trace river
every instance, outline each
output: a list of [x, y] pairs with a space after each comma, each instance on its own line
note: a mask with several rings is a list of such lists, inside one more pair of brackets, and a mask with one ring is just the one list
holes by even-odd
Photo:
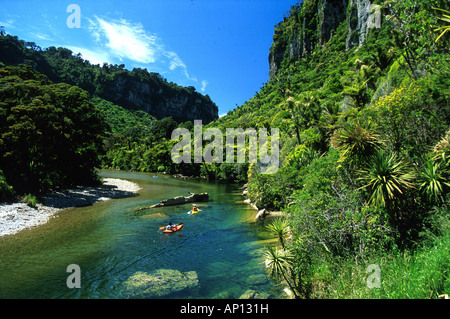
[[[265, 297], [276, 298], [278, 292], [265, 274], [262, 254], [267, 236], [262, 224], [252, 222], [255, 212], [245, 205], [238, 185], [213, 183], [205, 181], [176, 179], [170, 176], [129, 172], [101, 170], [102, 177], [126, 179], [139, 184], [142, 188], [137, 196], [100, 202], [90, 206], [66, 209], [60, 212], [46, 224], [11, 235], [0, 238], [0, 298], [189, 298], [238, 298], [250, 289]], [[124, 283], [137, 274], [153, 274], [161, 270], [168, 270], [166, 276], [177, 276], [192, 273], [197, 274], [196, 283], [185, 288], [151, 294], [145, 286], [134, 287], [133, 294], [124, 294]], [[188, 192], [198, 193], [209, 192], [210, 202], [198, 203], [201, 212], [195, 215], [187, 214], [193, 204], [148, 209], [136, 212], [136, 208], [147, 206], [173, 196], [188, 195]], [[80, 288], [68, 288], [67, 279], [72, 273], [66, 270], [71, 263], [80, 266]], [[181, 231], [171, 234], [163, 234], [159, 227], [170, 223], [185, 223]]]

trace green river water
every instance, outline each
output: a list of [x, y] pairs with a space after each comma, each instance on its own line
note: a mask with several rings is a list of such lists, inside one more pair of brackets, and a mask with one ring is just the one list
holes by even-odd
[[[265, 275], [262, 255], [267, 237], [262, 224], [252, 222], [255, 212], [245, 204], [238, 185], [212, 183], [204, 181], [182, 180], [162, 175], [154, 178], [152, 174], [115, 171], [101, 171], [102, 176], [129, 180], [138, 183], [142, 188], [137, 196], [110, 200], [89, 206], [63, 210], [46, 224], [8, 236], [0, 237], [0, 298], [127, 298], [122, 289], [125, 281], [137, 273], [150, 273], [164, 268], [182, 273], [195, 272], [198, 277], [198, 284], [194, 289], [190, 288], [156, 295], [149, 295], [144, 288], [138, 288], [130, 298], [238, 298], [250, 289], [274, 299], [279, 293]], [[210, 202], [197, 203], [202, 211], [195, 215], [187, 214], [193, 204], [157, 208], [134, 212], [136, 208], [151, 205], [163, 199], [181, 195], [185, 196], [189, 193], [209, 192]], [[71, 264], [77, 264], [81, 270], [81, 288], [68, 288], [66, 281], [69, 275], [66, 267]], [[163, 234], [158, 228], [169, 223], [184, 222], [182, 231], [171, 234]]]

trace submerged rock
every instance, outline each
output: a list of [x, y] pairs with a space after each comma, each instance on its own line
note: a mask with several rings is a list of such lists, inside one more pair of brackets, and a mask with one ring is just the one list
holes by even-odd
[[169, 216], [164, 213], [152, 213], [154, 214], [150, 214], [142, 215], [141, 218], [144, 219], [149, 219], [162, 218], [166, 218]]
[[270, 297], [271, 296], [267, 293], [258, 293], [257, 291], [250, 289], [249, 289], [243, 293], [239, 298], [240, 299], [269, 299]]
[[267, 276], [263, 274], [257, 274], [253, 275], [250, 275], [246, 280], [247, 284], [250, 286], [257, 286], [266, 284], [269, 282]]
[[181, 272], [179, 270], [167, 269], [159, 269], [148, 273], [140, 271], [129, 277], [122, 285], [120, 289], [120, 295], [125, 298], [150, 298], [163, 297], [175, 292], [179, 292], [186, 289], [194, 289], [199, 287], [199, 282], [197, 273], [195, 271]]

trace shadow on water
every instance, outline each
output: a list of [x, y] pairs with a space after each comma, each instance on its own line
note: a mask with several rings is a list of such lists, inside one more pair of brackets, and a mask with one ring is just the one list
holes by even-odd
[[[275, 298], [274, 287], [265, 274], [262, 256], [263, 245], [257, 231], [260, 226], [251, 221], [255, 213], [244, 204], [237, 185], [217, 184], [203, 181], [179, 180], [166, 176], [155, 178], [151, 174], [114, 171], [101, 171], [104, 177], [125, 179], [138, 183], [141, 188], [139, 195], [102, 202], [89, 206], [63, 210], [46, 224], [14, 235], [0, 238], [0, 298], [238, 298], [250, 290], [256, 291], [261, 296]], [[194, 215], [187, 214], [193, 204], [148, 209], [135, 214], [136, 208], [147, 206], [169, 197], [184, 195], [190, 193], [209, 192], [211, 201], [198, 204], [202, 212]], [[66, 282], [69, 275], [66, 270], [69, 264], [78, 264], [81, 270], [81, 289], [68, 289]], [[115, 194], [113, 188], [107, 187], [88, 192], [81, 202], [88, 202], [103, 197], [110, 197]], [[158, 228], [169, 223], [184, 222], [184, 229], [172, 234], [164, 234]], [[115, 193], [119, 197], [125, 194]]]
[[97, 187], [92, 187], [73, 189], [69, 191], [64, 191], [56, 192], [43, 196], [43, 204], [47, 206], [62, 209], [73, 207], [82, 207], [91, 205], [105, 198], [115, 199], [138, 196], [135, 193], [118, 189], [117, 186], [111, 185], [102, 185]]

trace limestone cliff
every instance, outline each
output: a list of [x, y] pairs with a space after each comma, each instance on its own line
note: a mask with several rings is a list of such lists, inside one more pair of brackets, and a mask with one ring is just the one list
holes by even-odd
[[218, 108], [214, 102], [212, 102], [208, 95], [203, 95], [195, 91], [195, 87], [183, 87], [161, 81], [155, 81], [151, 79], [140, 79], [127, 72], [115, 76], [108, 84], [103, 86], [103, 91], [100, 96], [116, 104], [124, 106], [128, 108], [143, 110], [159, 118], [171, 117], [178, 122], [191, 121], [201, 119], [204, 124], [208, 123], [218, 118]]
[[341, 27], [346, 32], [345, 49], [349, 50], [353, 47], [362, 45], [367, 34], [369, 19], [371, 12], [371, 2], [368, 0], [306, 0], [300, 5], [292, 6], [290, 15], [277, 25], [273, 37], [273, 43], [270, 49], [269, 58], [269, 74], [271, 78], [276, 75], [279, 69], [283, 64], [287, 64], [305, 57], [311, 53], [318, 46], [325, 45]]
[[56, 83], [63, 82], [78, 86], [92, 94], [127, 108], [143, 110], [160, 119], [171, 116], [178, 122], [201, 120], [206, 124], [218, 118], [218, 108], [208, 95], [203, 95], [195, 91], [195, 87], [184, 87], [168, 81], [158, 74], [149, 72], [143, 69], [135, 69], [131, 71], [124, 69], [124, 65], [93, 65], [82, 59], [81, 55], [77, 54], [66, 48], [60, 48], [50, 47], [43, 50], [34, 43], [28, 43], [15, 36], [7, 35], [0, 35], [0, 65], [16, 65], [24, 63], [30, 65]]

